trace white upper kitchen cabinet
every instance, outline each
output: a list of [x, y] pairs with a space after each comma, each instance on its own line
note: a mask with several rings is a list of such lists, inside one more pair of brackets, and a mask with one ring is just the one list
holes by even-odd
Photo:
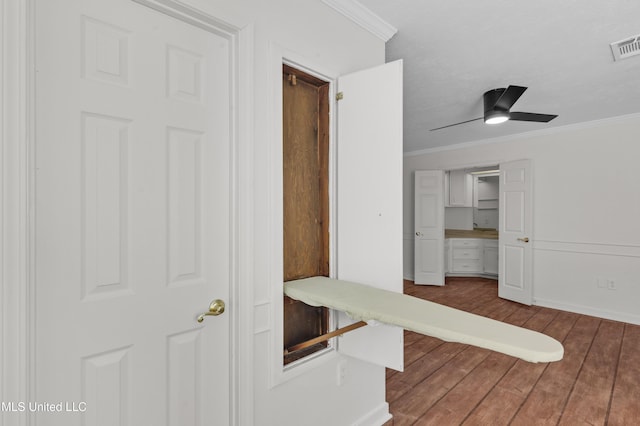
[[448, 207], [473, 207], [473, 176], [464, 170], [453, 170], [448, 173], [449, 178], [448, 193]]

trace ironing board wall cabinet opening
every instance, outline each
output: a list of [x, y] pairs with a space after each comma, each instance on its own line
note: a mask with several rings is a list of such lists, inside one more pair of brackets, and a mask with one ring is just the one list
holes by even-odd
[[[328, 101], [329, 83], [287, 65], [283, 65], [283, 254], [285, 281], [315, 276], [329, 276], [329, 105]], [[326, 340], [299, 351], [287, 353], [286, 349], [328, 332], [329, 312], [326, 307], [312, 307], [284, 295], [284, 365], [328, 347]]]
[[[283, 191], [283, 209], [295, 211], [302, 201], [295, 200], [296, 194], [316, 192], [315, 200], [321, 200], [318, 208], [311, 203], [299, 211], [300, 223], [287, 211], [283, 212], [284, 232], [284, 282], [297, 281], [312, 276], [343, 280], [356, 280], [378, 288], [402, 293], [402, 61], [396, 61], [338, 76], [329, 71], [328, 86], [318, 85], [318, 119], [292, 125], [283, 117]], [[403, 328], [383, 324], [373, 327], [363, 326], [344, 334], [358, 323], [340, 311], [329, 309], [319, 321], [305, 315], [309, 322], [294, 320], [290, 310], [302, 308], [285, 298], [283, 312], [274, 312], [274, 322], [283, 324], [283, 343], [277, 336], [274, 345], [276, 351], [284, 350], [284, 369], [275, 352], [274, 384], [290, 379], [333, 358], [324, 354], [350, 358], [376, 365], [403, 370]], [[313, 129], [308, 144], [298, 145], [296, 139], [293, 146], [317, 155], [317, 163], [302, 165], [300, 160], [287, 158], [294, 150], [286, 140], [306, 125]], [[302, 82], [314, 85], [314, 74], [309, 78], [286, 66], [283, 72], [283, 90], [300, 87]], [[291, 331], [295, 328], [297, 334], [302, 326], [308, 327], [309, 334], [330, 335], [329, 339], [312, 340], [312, 346], [298, 349]], [[287, 106], [286, 91], [283, 97], [283, 115], [287, 116], [289, 108], [298, 112], [299, 107]], [[328, 329], [329, 333], [315, 333], [319, 329]], [[315, 351], [312, 356], [307, 356], [306, 350]], [[323, 116], [330, 123], [322, 124]], [[317, 208], [315, 215], [307, 214]], [[304, 359], [296, 358], [302, 353]]]

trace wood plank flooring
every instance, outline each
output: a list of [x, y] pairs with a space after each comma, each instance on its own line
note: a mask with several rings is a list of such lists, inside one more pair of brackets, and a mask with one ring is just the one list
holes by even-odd
[[445, 342], [405, 330], [405, 372], [387, 371], [387, 398], [393, 418], [384, 426], [424, 425], [640, 425], [640, 326], [607, 320], [535, 306], [530, 307], [497, 298], [497, 281], [479, 278], [448, 278], [445, 287], [419, 286], [405, 280], [405, 293], [442, 304], [545, 333], [562, 342], [565, 349], [564, 360], [555, 363], [532, 364], [505, 355], [466, 345]]

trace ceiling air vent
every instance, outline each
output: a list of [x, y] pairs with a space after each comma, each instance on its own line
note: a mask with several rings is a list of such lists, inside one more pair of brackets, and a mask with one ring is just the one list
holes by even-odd
[[640, 35], [638, 35], [616, 42], [610, 44], [612, 52], [614, 57], [614, 61], [625, 59], [633, 56], [640, 55]]

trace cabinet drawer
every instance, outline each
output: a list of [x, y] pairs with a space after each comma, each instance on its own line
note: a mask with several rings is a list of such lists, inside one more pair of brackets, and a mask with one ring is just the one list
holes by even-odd
[[452, 272], [483, 272], [483, 267], [479, 260], [469, 259], [471, 260], [454, 260], [452, 267]]
[[480, 248], [453, 248], [453, 260], [460, 259], [471, 259], [480, 260]]
[[452, 239], [452, 244], [453, 248], [478, 248], [480, 244], [480, 242], [476, 239]]

